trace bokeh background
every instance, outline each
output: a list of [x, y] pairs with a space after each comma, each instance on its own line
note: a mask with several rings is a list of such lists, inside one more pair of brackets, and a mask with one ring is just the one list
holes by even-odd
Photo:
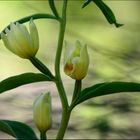
[[[140, 82], [140, 22], [139, 18], [140, 8], [140, 1], [110, 0], [105, 1], [111, 8], [115, 14], [118, 22], [125, 24], [120, 28], [115, 28], [115, 26], [108, 23], [99, 9], [92, 3], [82, 10], [82, 0], [69, 0], [67, 15], [67, 26], [65, 38], [68, 41], [73, 44], [78, 39], [86, 43], [87, 43], [90, 57], [90, 68], [87, 76], [83, 81], [83, 88], [100, 82], [109, 81], [127, 81]], [[89, 100], [78, 106], [73, 110], [68, 129], [65, 138], [82, 138], [91, 139], [96, 138], [136, 139], [140, 139], [140, 95], [137, 93], [121, 93], [117, 94], [105, 96]], [[41, 82], [23, 86], [13, 90], [4, 93], [0, 95], [0, 119], [4, 119], [15, 120], [27, 123], [38, 132], [32, 120], [32, 105], [35, 98], [42, 92], [51, 91], [53, 97], [52, 101], [53, 107], [53, 128], [48, 133], [48, 138], [54, 138], [59, 125], [61, 109], [61, 105], [55, 85], [49, 82]], [[51, 13], [49, 6], [47, 1], [36, 0], [36, 1], [13, 1], [0, 1], [0, 29], [1, 31], [11, 22], [26, 16], [40, 12]], [[39, 31], [40, 43], [39, 53], [36, 56], [54, 72], [54, 61], [59, 28], [59, 24], [55, 20], [42, 19], [38, 20], [34, 20]], [[5, 48], [1, 40], [0, 43], [0, 81], [10, 76], [11, 76], [27, 72], [39, 72], [28, 60], [22, 59], [15, 55]], [[74, 81], [63, 73], [63, 58], [62, 60], [62, 75], [66, 88], [69, 99], [70, 102], [71, 98], [71, 94], [73, 90]], [[0, 139], [7, 138], [13, 138], [1, 132], [0, 133]], [[61, 7], [62, 1], [56, 0], [58, 10], [61, 11]], [[26, 23], [26, 24], [28, 28], [28, 23]]]

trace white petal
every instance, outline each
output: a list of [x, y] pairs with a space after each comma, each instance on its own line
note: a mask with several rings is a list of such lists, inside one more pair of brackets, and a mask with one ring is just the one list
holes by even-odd
[[65, 45], [64, 43], [65, 47], [64, 54], [64, 64], [68, 63], [67, 62], [67, 61], [71, 61], [72, 55], [73, 57], [73, 51], [74, 53], [75, 49], [73, 45], [67, 44], [69, 43], [65, 41]]
[[10, 31], [13, 32], [13, 36], [15, 36], [15, 39], [17, 43], [22, 51], [24, 53], [28, 56], [32, 55], [32, 45], [29, 41], [27, 37], [23, 31], [23, 29], [22, 31], [20, 27], [24, 26], [23, 25], [17, 24], [16, 25], [12, 27], [14, 28]]
[[87, 46], [86, 45], [82, 47], [80, 56], [79, 61], [82, 63], [83, 71], [85, 74], [85, 76], [88, 70], [89, 64], [89, 56], [87, 50]]
[[20, 45], [19, 47], [19, 43], [18, 45], [15, 37], [13, 34], [13, 30], [12, 32], [11, 30], [7, 36], [10, 46], [10, 50], [17, 55], [18, 55], [23, 58], [27, 57], [26, 56], [26, 55], [22, 50]]
[[75, 59], [77, 60], [73, 60], [74, 65], [74, 69], [71, 76], [73, 79], [79, 80], [83, 79], [86, 75], [87, 71], [87, 67], [85, 70], [84, 64], [82, 60], [80, 60], [80, 58]]
[[7, 49], [10, 49], [8, 50], [12, 51], [11, 48], [10, 44], [6, 35], [6, 33], [5, 35], [2, 31], [1, 36], [1, 37]]
[[24, 34], [25, 38], [26, 38], [28, 43], [31, 44], [31, 38], [29, 33], [25, 25], [17, 23], [17, 25]]
[[85, 46], [82, 46], [80, 56], [80, 60], [81, 58], [83, 62], [86, 66], [84, 67], [88, 67], [89, 63], [89, 57], [87, 49], [87, 45], [83, 45]]
[[36, 26], [31, 18], [29, 25], [30, 33], [30, 34], [32, 41], [33, 46], [32, 46], [35, 52], [37, 52], [39, 48], [39, 37], [38, 32]]
[[5, 30], [5, 31], [7, 35], [10, 31], [7, 27]]

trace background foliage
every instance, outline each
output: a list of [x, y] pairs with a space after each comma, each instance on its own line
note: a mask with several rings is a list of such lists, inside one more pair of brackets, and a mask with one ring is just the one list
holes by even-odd
[[[119, 81], [127, 81], [140, 82], [140, 65], [139, 61], [140, 55], [140, 40], [139, 42], [140, 30], [139, 26], [140, 24], [139, 17], [140, 1], [105, 1], [111, 8], [114, 12], [118, 20], [125, 25], [120, 28], [114, 28], [114, 26], [107, 23], [105, 18], [94, 4], [90, 4], [87, 8], [81, 9], [82, 5], [82, 1], [70, 1], [67, 14], [68, 16], [68, 21], [66, 33], [66, 39], [74, 43], [77, 38], [87, 43], [90, 54], [90, 67], [88, 77], [83, 81], [83, 85], [88, 86], [92, 85], [93, 83], [118, 80]], [[139, 138], [140, 127], [139, 122], [140, 113], [139, 104], [140, 98], [138, 94], [122, 93], [118, 94], [94, 99], [84, 103], [83, 105], [76, 108], [72, 115], [69, 128], [70, 132], [65, 134], [69, 138], [75, 137], [100, 138], [104, 137], [109, 138]], [[21, 87], [16, 90], [7, 91], [9, 94], [2, 94], [0, 100], [0, 119], [12, 119], [30, 123], [34, 127], [32, 123], [32, 115], [31, 110], [33, 101], [38, 94], [38, 92], [42, 92], [47, 90], [51, 90], [53, 95], [54, 117], [54, 123], [53, 130], [50, 131], [49, 135], [53, 134], [58, 126], [60, 109], [57, 96], [56, 90], [54, 85], [49, 83], [42, 83], [38, 84], [33, 84]], [[0, 30], [2, 30], [9, 22], [14, 21], [22, 17], [39, 12], [46, 12], [46, 8], [48, 5], [47, 1], [0, 1], [0, 12], [5, 14], [0, 16]], [[42, 19], [44, 20], [36, 20], [35, 23], [36, 23], [40, 33], [40, 47], [38, 57], [53, 70], [53, 65], [56, 46], [55, 46], [58, 35], [57, 33], [58, 29], [58, 24], [54, 21]], [[14, 55], [3, 47], [2, 41], [0, 44], [0, 81], [8, 77], [9, 76], [24, 73], [30, 71], [38, 72], [27, 60], [24, 60]], [[69, 92], [72, 84], [74, 84], [72, 80], [68, 77], [64, 77], [65, 83]], [[58, 8], [60, 8], [61, 1], [57, 1]], [[4, 134], [0, 132], [0, 138], [4, 138]], [[51, 10], [48, 8], [48, 13]]]

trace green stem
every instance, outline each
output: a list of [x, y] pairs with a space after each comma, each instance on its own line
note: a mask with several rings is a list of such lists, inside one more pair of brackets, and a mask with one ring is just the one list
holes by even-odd
[[60, 27], [59, 36], [57, 50], [55, 60], [55, 70], [56, 82], [57, 80], [56, 85], [57, 87], [59, 92], [62, 104], [62, 107], [67, 110], [68, 104], [67, 98], [66, 95], [63, 84], [61, 79], [60, 70], [60, 62], [61, 58], [62, 50], [63, 43], [65, 30], [66, 24], [66, 14], [67, 0], [64, 0], [63, 8], [62, 17], [60, 24]]
[[76, 80], [75, 82], [75, 86], [73, 94], [72, 101], [74, 101], [79, 95], [81, 91], [82, 81], [80, 80]]
[[40, 139], [43, 140], [47, 140], [47, 137], [46, 132], [40, 132]]
[[68, 109], [67, 111], [63, 111], [62, 114], [61, 125], [60, 123], [59, 131], [58, 131], [56, 139], [58, 140], [63, 139], [64, 136], [69, 122], [71, 112], [72, 111]]
[[54, 0], [50, 0], [48, 1], [51, 9], [53, 13], [56, 17], [59, 17], [59, 15], [55, 6]]
[[50, 71], [39, 59], [35, 57], [31, 57], [30, 60], [33, 65], [40, 71], [50, 78], [50, 79], [54, 81], [55, 79], [51, 72]]
[[68, 107], [69, 107], [66, 94], [63, 84], [60, 73], [60, 62], [61, 58], [62, 50], [63, 43], [65, 30], [66, 24], [66, 12], [67, 4], [67, 0], [64, 0], [63, 5], [62, 13], [62, 17], [60, 21], [60, 27], [58, 43], [56, 55], [55, 60], [55, 71], [56, 84], [59, 94], [62, 105], [62, 116], [60, 125], [57, 135], [57, 139], [62, 139], [64, 136], [68, 123], [70, 115], [70, 110], [69, 112]]
[[82, 86], [82, 81], [80, 80], [76, 80], [75, 83], [75, 88], [74, 89], [72, 101], [70, 106], [70, 110], [72, 110], [74, 107], [76, 102], [80, 95]]
[[[18, 22], [22, 24], [23, 23], [28, 22], [26, 21], [30, 21], [31, 17], [33, 19], [42, 19], [43, 18], [44, 19], [45, 18], [59, 20], [57, 21], [61, 20], [59, 18], [54, 16], [50, 14], [40, 13], [36, 14], [35, 14], [28, 16], [27, 16], [16, 21], [14, 21], [14, 23]], [[5, 32], [5, 29], [10, 27], [10, 23], [7, 27], [2, 30], [2, 32]], [[0, 38], [1, 40], [1, 35]]]

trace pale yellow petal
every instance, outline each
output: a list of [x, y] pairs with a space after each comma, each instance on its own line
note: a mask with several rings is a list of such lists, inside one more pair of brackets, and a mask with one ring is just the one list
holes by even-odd
[[[19, 47], [20, 45], [20, 48], [23, 52], [27, 54], [27, 56], [30, 56], [32, 52], [31, 45], [24, 33], [20, 28], [19, 26], [21, 25], [17, 24], [15, 25], [14, 23], [11, 27], [11, 32], [13, 32], [13, 36], [14, 36], [16, 41], [18, 45]], [[23, 26], [22, 24], [21, 26]]]
[[42, 133], [43, 130], [43, 132], [47, 130], [51, 127], [52, 122], [52, 118], [51, 113], [52, 115], [51, 109], [52, 111], [51, 106], [51, 97], [50, 93], [45, 93], [47, 94], [41, 94], [35, 101], [33, 105], [33, 115], [34, 121], [37, 127]]
[[12, 52], [19, 56], [23, 58], [26, 58], [27, 56], [27, 54], [21, 49], [21, 45], [20, 47], [18, 43], [17, 45], [17, 42], [15, 36], [14, 36], [12, 31], [11, 30], [7, 36], [11, 49]]
[[32, 41], [32, 45], [33, 43], [32, 48], [33, 46], [32, 51], [34, 51], [35, 54], [38, 50], [39, 48], [39, 37], [38, 32], [36, 26], [31, 18], [29, 25], [30, 33], [30, 34]]
[[2, 32], [1, 35], [2, 41], [3, 39], [4, 44], [8, 50], [9, 48], [10, 52], [11, 50], [12, 52], [11, 47], [6, 34]]

